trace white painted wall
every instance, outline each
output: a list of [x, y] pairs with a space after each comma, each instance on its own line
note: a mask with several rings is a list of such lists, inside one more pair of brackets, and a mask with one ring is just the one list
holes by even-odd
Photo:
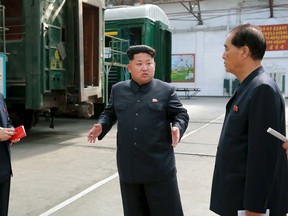
[[[288, 24], [288, 4], [287, 0], [274, 0], [274, 18], [269, 18], [270, 14], [270, 10], [268, 6], [268, 0], [205, 0], [200, 2], [201, 13], [203, 21], [203, 25], [198, 25], [198, 21], [179, 3], [167, 4], [161, 4], [159, 5], [165, 12], [168, 16], [172, 32], [172, 54], [195, 54], [195, 83], [172, 83], [176, 86], [183, 87], [196, 87], [201, 88], [201, 92], [196, 95], [201, 96], [224, 96], [223, 82], [225, 78], [235, 79], [234, 75], [226, 73], [223, 64], [222, 56], [224, 49], [223, 45], [227, 34], [234, 27], [239, 24], [248, 23], [259, 25], [284, 24]], [[284, 75], [286, 79], [285, 84], [285, 96], [288, 97], [288, 51], [270, 51], [265, 54], [263, 61], [263, 65], [267, 72], [275, 74], [276, 82], [279, 76]]]

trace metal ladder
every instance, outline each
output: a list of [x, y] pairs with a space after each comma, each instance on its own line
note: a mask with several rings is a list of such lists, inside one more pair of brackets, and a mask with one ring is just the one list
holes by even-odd
[[106, 34], [105, 36], [106, 38], [110, 38], [109, 47], [105, 47], [105, 63], [104, 61], [105, 69], [105, 93], [106, 103], [107, 105], [107, 100], [109, 96], [108, 93], [108, 89], [111, 85], [115, 84], [117, 79], [117, 75], [115, 71], [116, 68], [120, 68], [121, 72], [124, 76], [123, 80], [128, 78], [129, 74], [127, 70], [127, 63], [125, 63], [125, 58], [127, 62], [127, 59], [125, 47], [127, 49], [129, 46], [129, 40], [127, 40], [112, 36]]

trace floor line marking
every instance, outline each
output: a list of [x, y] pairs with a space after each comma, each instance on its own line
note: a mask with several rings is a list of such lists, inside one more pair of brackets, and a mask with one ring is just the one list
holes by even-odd
[[[118, 172], [114, 174], [103, 180], [98, 182], [79, 193], [72, 197], [55, 206], [43, 213], [38, 216], [48, 216], [63, 208], [68, 205], [82, 197], [96, 189], [107, 183], [117, 177], [118, 177]], [[208, 126], [219, 119], [223, 117], [226, 114], [223, 114], [218, 117], [195, 130], [192, 131], [184, 135], [182, 138], [183, 139], [191, 135]]]
[[117, 177], [118, 177], [118, 172], [108, 177], [107, 178], [100, 181], [89, 187], [81, 192], [70, 198], [57, 205], [43, 213], [38, 216], [48, 216], [54, 213], [59, 210], [75, 201], [89, 193], [96, 189], [112, 180]]
[[208, 126], [219, 119], [223, 117], [225, 114], [223, 114], [218, 117], [214, 119], [202, 126], [195, 130], [190, 131], [189, 133], [185, 134], [183, 134], [185, 135], [181, 138], [184, 139], [189, 136]]

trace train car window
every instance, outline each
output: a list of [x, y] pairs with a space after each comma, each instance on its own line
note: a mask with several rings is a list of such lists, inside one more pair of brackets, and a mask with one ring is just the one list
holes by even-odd
[[24, 30], [23, 15], [23, 0], [3, 0], [1, 1], [5, 8], [5, 21], [6, 28], [10, 29], [6, 32], [6, 40], [21, 40], [23, 37]]
[[109, 37], [105, 37], [105, 47], [109, 47], [112, 39]]
[[66, 41], [66, 28], [64, 27], [62, 27], [61, 38], [61, 40], [64, 44]]
[[130, 28], [130, 36], [129, 34], [130, 45], [137, 45], [142, 44], [142, 33], [141, 28]]

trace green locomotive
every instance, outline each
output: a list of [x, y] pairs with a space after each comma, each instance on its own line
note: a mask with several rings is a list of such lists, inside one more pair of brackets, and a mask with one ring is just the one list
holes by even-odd
[[[53, 117], [55, 113], [73, 114], [89, 118], [102, 110], [109, 97], [109, 90], [114, 83], [130, 78], [125, 66], [128, 62], [125, 52], [129, 45], [138, 44], [146, 44], [155, 48], [157, 52], [156, 63], [157, 61], [156, 77], [169, 82], [171, 73], [171, 34], [167, 17], [159, 7], [151, 5], [146, 5], [113, 9], [106, 9], [104, 22], [105, 0], [1, 0], [0, 21], [0, 54], [4, 54], [7, 58], [6, 67], [6, 100], [10, 115], [15, 126], [22, 124], [28, 130], [37, 123], [39, 115], [44, 113], [51, 117], [50, 127], [53, 127]], [[130, 15], [132, 7], [140, 17], [123, 16], [123, 9]], [[110, 13], [118, 19], [113, 20], [109, 15]], [[114, 36], [110, 32], [118, 32]], [[105, 27], [107, 36], [105, 37]]]
[[93, 115], [95, 103], [104, 103], [102, 82], [103, 66], [104, 14], [105, 0], [2, 0], [1, 5], [3, 9], [1, 19], [2, 26], [1, 39], [1, 52], [7, 54], [6, 79], [6, 100], [10, 115], [13, 119], [14, 124], [24, 124], [26, 129], [30, 129], [37, 121], [39, 113], [46, 112], [52, 114], [59, 111], [66, 113], [79, 112], [80, 116], [89, 117]]
[[[156, 54], [155, 58], [156, 64], [155, 78], [163, 80], [167, 82], [171, 82], [171, 44], [172, 38], [168, 18], [162, 9], [156, 5], [148, 4], [143, 5], [129, 6], [107, 8], [105, 11], [105, 29], [106, 35], [117, 37], [128, 41], [128, 45], [136, 45], [143, 44], [151, 46], [156, 50]], [[119, 77], [121, 73], [120, 68], [122, 67], [115, 68], [111, 67], [112, 72], [111, 76], [116, 73]], [[109, 46], [110, 39], [105, 39], [106, 46]], [[113, 82], [110, 83], [112, 86]]]

